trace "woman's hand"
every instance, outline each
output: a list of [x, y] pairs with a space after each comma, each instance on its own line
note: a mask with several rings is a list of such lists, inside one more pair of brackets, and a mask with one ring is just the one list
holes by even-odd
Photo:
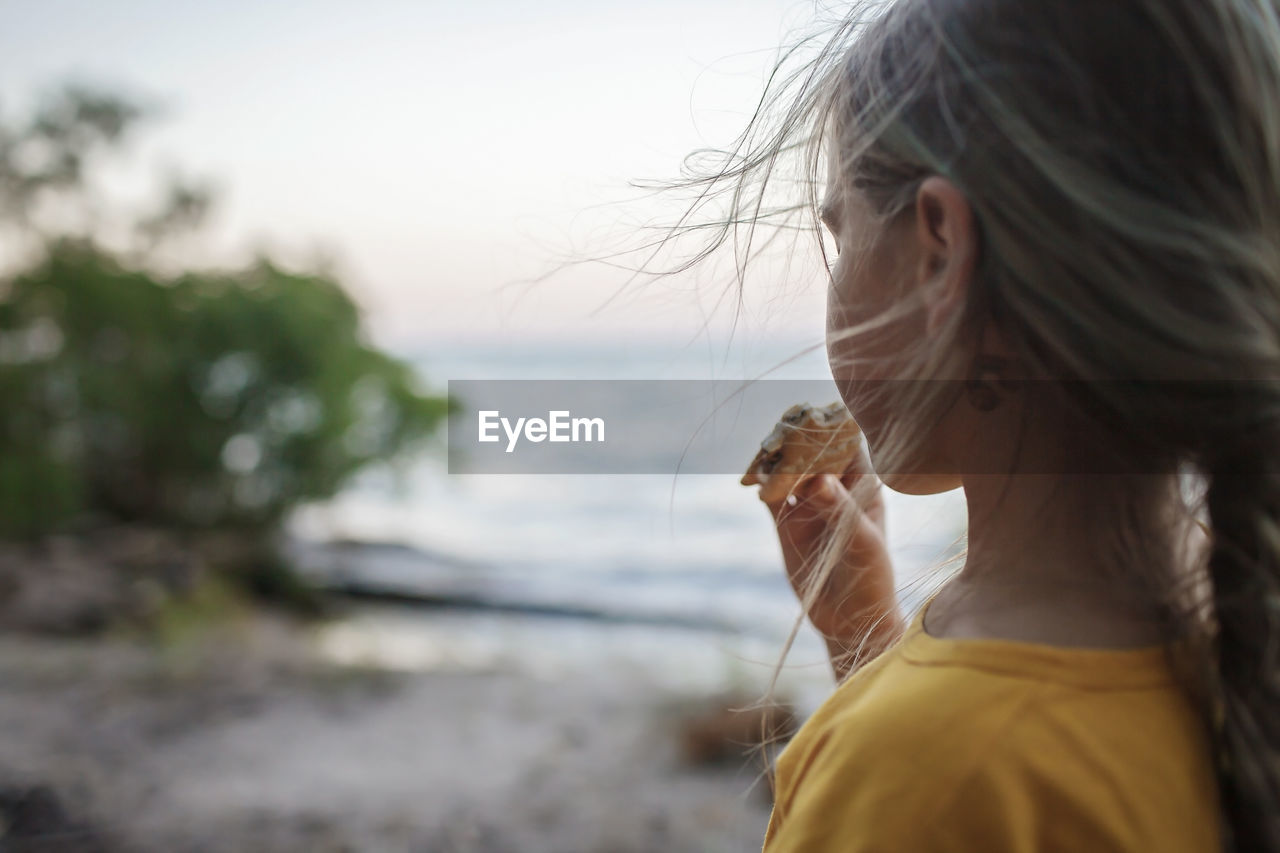
[[831, 535], [835, 521], [846, 514], [852, 527], [838, 561], [806, 612], [812, 624], [827, 640], [838, 682], [863, 662], [876, 655], [902, 635], [903, 623], [895, 592], [894, 573], [887, 545], [882, 487], [863, 447], [842, 476], [827, 474], [802, 480], [793, 491], [794, 505], [786, 499], [766, 504], [775, 520], [787, 575], [794, 591], [803, 603], [824, 541]]

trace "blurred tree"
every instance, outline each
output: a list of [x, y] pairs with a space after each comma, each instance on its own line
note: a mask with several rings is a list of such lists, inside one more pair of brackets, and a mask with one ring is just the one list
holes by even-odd
[[67, 209], [96, 210], [90, 163], [96, 154], [121, 146], [144, 110], [117, 97], [70, 86], [44, 104], [26, 124], [0, 123], [0, 227], [26, 238], [38, 250], [0, 281], [0, 537], [37, 537], [85, 513], [179, 527], [232, 529], [255, 535], [272, 532], [298, 502], [332, 497], [361, 467], [409, 453], [443, 421], [450, 402], [419, 393], [411, 367], [365, 343], [358, 306], [328, 274], [286, 272], [264, 257], [244, 270], [163, 276], [146, 265], [147, 252], [173, 232], [199, 227], [212, 199], [207, 190], [173, 181], [160, 209], [126, 222], [134, 250], [105, 248], [99, 228], [120, 226], [124, 213], [66, 217]]
[[122, 97], [71, 84], [45, 99], [26, 122], [0, 122], [0, 228], [23, 248], [41, 251], [52, 235], [102, 245], [110, 231], [125, 242], [132, 260], [145, 265], [146, 254], [170, 237], [197, 229], [202, 225], [214, 197], [210, 185], [171, 174], [164, 184], [157, 209], [129, 216], [120, 204], [105, 197], [97, 181], [104, 160], [123, 152], [138, 123], [158, 112]]
[[68, 86], [38, 108], [28, 122], [18, 126], [0, 125], [0, 210], [8, 222], [34, 226], [33, 217], [38, 204], [51, 193], [66, 191], [83, 196], [87, 190], [85, 168], [86, 160], [99, 150], [118, 145], [129, 128], [144, 114], [139, 106], [123, 99], [77, 86]]

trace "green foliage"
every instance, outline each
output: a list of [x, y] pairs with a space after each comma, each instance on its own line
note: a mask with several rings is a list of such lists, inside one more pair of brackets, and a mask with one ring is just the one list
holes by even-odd
[[447, 401], [418, 395], [410, 367], [362, 343], [356, 306], [336, 283], [319, 276], [289, 274], [265, 261], [242, 273], [188, 274], [168, 283], [124, 267], [94, 248], [63, 241], [51, 246], [45, 261], [13, 279], [0, 316], [0, 392], [9, 403], [0, 414], [0, 494], [29, 505], [15, 514], [0, 511], [0, 531], [29, 534], [88, 506], [120, 518], [186, 526], [272, 526], [297, 502], [329, 497], [368, 462], [393, 457], [429, 434], [447, 413]]
[[[83, 513], [190, 528], [233, 527], [259, 534], [276, 526], [296, 503], [332, 497], [360, 469], [373, 462], [398, 459], [430, 435], [448, 413], [449, 401], [419, 394], [411, 367], [365, 343], [358, 308], [337, 282], [324, 275], [287, 272], [264, 258], [245, 270], [163, 276], [134, 259], [106, 249], [91, 234], [41, 233], [41, 250], [28, 265], [0, 282], [0, 536], [38, 536]], [[118, 100], [73, 89], [40, 113], [23, 132], [0, 127], [0, 220], [28, 227], [42, 191], [68, 192], [88, 183], [82, 167], [86, 151], [117, 142], [140, 112]], [[174, 219], [193, 220], [199, 199], [171, 189]], [[151, 239], [165, 230], [164, 216], [147, 216], [136, 227]], [[40, 158], [18, 154], [34, 145], [45, 152]]]

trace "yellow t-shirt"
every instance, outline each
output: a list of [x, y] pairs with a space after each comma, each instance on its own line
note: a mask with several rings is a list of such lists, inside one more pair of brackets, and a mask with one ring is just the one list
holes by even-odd
[[1209, 739], [1194, 708], [1178, 687], [1160, 645], [1128, 650], [1079, 649], [1004, 640], [934, 638], [922, 629], [927, 604], [915, 615], [902, 639], [843, 682], [804, 725], [778, 757], [775, 804], [764, 840], [763, 853], [1104, 853], [1138, 851], [1197, 853], [1220, 850], [1218, 795]]

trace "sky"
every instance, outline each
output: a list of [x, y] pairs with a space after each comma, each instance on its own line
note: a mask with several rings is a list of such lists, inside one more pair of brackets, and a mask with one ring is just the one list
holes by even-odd
[[[0, 112], [11, 118], [64, 81], [87, 82], [141, 97], [164, 108], [112, 173], [122, 192], [149, 185], [167, 169], [213, 180], [220, 195], [208, 233], [191, 258], [225, 266], [261, 247], [299, 263], [324, 254], [365, 309], [374, 337], [393, 347], [449, 337], [537, 337], [688, 336], [706, 322], [722, 328], [735, 316], [731, 305], [714, 309], [726, 279], [713, 276], [653, 282], [613, 300], [626, 276], [599, 264], [569, 267], [530, 287], [524, 282], [555, 270], [560, 261], [635, 238], [635, 224], [658, 213], [627, 188], [629, 180], [675, 177], [683, 157], [697, 147], [729, 143], [752, 108], [779, 43], [814, 12], [812, 0], [708, 0], [489, 2], [226, 2], [202, 4], [149, 0], [0, 0]], [[748, 290], [739, 334], [820, 333], [824, 295], [820, 265], [791, 285]]]

